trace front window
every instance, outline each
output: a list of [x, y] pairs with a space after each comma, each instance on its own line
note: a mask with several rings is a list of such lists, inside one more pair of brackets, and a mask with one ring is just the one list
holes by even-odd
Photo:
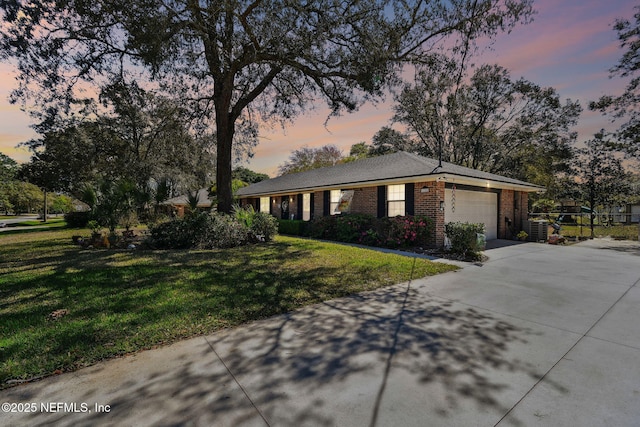
[[268, 197], [260, 197], [260, 201], [259, 210], [260, 212], [269, 213], [270, 213], [270, 198]]
[[309, 193], [304, 193], [303, 196], [303, 206], [302, 219], [305, 221], [309, 221], [311, 217], [311, 194]]
[[387, 217], [401, 216], [405, 216], [405, 187], [404, 183], [399, 185], [389, 185], [387, 188]]
[[339, 214], [338, 208], [340, 200], [341, 192], [340, 190], [331, 190], [330, 193], [330, 215], [334, 215]]

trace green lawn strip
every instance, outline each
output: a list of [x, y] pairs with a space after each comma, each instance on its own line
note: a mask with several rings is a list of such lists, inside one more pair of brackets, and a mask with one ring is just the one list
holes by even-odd
[[[594, 236], [598, 238], [608, 237], [638, 241], [638, 224], [633, 224], [631, 225], [614, 225], [607, 227], [598, 225], [594, 227]], [[581, 227], [578, 225], [562, 225], [561, 234], [565, 236], [578, 236], [591, 237], [591, 230], [589, 225], [584, 225]]]
[[[202, 251], [130, 251], [84, 250], [71, 245], [71, 235], [83, 233], [76, 230], [48, 230], [37, 233], [7, 236], [0, 241], [0, 380], [4, 388], [10, 379], [25, 379], [49, 374], [57, 370], [68, 371], [105, 359], [291, 311], [303, 306], [420, 277], [454, 270], [453, 266], [330, 243], [279, 236], [273, 243], [224, 250]], [[64, 309], [69, 312], [57, 320], [49, 318], [53, 312]]]
[[42, 227], [40, 226], [53, 227], [64, 227], [66, 224], [66, 223], [63, 217], [58, 218], [49, 218], [46, 223], [41, 220], [29, 220], [9, 225], [9, 227], [16, 226], [21, 226], [19, 227], [28, 226], [35, 226]]
[[[30, 221], [17, 224], [13, 224], [6, 228], [0, 231], [0, 239], [5, 238], [10, 235], [21, 234], [25, 234], [37, 232], [40, 232], [44, 230], [65, 228], [67, 226], [66, 222], [62, 219], [58, 220], [51, 220], [46, 223], [42, 223], [41, 221]], [[18, 229], [12, 229], [16, 227], [21, 227]], [[21, 228], [23, 227], [29, 227], [27, 228]]]

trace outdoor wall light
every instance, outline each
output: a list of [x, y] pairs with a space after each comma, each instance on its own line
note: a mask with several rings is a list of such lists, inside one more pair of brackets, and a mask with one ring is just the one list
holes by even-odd
[[445, 204], [444, 201], [440, 201], [440, 211], [444, 211]]
[[423, 186], [420, 191], [422, 193], [428, 193], [430, 191], [429, 187], [425, 186]]

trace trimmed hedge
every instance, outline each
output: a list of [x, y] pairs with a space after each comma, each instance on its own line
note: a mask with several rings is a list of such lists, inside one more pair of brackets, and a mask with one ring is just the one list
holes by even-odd
[[297, 236], [305, 236], [307, 233], [307, 228], [308, 222], [301, 220], [290, 220], [278, 219], [278, 232], [281, 234]]
[[311, 237], [350, 243], [355, 243], [372, 246], [395, 248], [426, 247], [433, 241], [434, 226], [431, 218], [424, 216], [401, 216], [389, 218], [377, 218], [371, 215], [359, 214], [347, 214], [341, 215], [321, 217], [313, 220], [308, 225], [307, 235]]
[[467, 257], [477, 258], [479, 256], [479, 252], [483, 250], [482, 244], [479, 235], [484, 235], [485, 231], [484, 224], [480, 223], [471, 223], [452, 222], [445, 224], [445, 234], [449, 240], [451, 245], [450, 252]]

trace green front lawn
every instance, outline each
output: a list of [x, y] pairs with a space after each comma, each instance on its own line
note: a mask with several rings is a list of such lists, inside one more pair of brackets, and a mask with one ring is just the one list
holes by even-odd
[[224, 250], [202, 251], [129, 251], [83, 250], [71, 244], [71, 236], [79, 230], [51, 230], [37, 233], [7, 235], [0, 240], [0, 388], [6, 386], [8, 380], [47, 375], [57, 370], [69, 371], [112, 357], [294, 310], [303, 306], [420, 277], [455, 270], [453, 266], [334, 244], [279, 236], [274, 243]]

